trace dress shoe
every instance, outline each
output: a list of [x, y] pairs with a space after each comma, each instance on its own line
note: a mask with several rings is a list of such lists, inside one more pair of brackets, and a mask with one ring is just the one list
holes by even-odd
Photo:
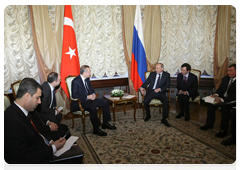
[[234, 137], [230, 137], [230, 138], [221, 142], [221, 144], [227, 146], [231, 145], [236, 144], [236, 138]]
[[99, 128], [93, 130], [93, 134], [95, 134], [101, 136], [107, 136], [107, 133], [103, 131]]
[[162, 122], [166, 127], [171, 127], [171, 126], [166, 119], [162, 119], [161, 123]]
[[185, 121], [189, 121], [190, 119], [190, 114], [188, 113], [186, 113], [185, 117]]
[[226, 136], [227, 135], [229, 134], [225, 131], [223, 130], [222, 130], [215, 135], [215, 136], [219, 138], [222, 138]]
[[209, 123], [205, 124], [205, 125], [200, 127], [201, 130], [213, 129], [213, 125], [211, 124], [207, 124]]
[[115, 130], [117, 128], [115, 126], [111, 125], [108, 123], [104, 124], [102, 124], [102, 129], [106, 129]]
[[144, 120], [146, 123], [151, 117], [151, 115], [146, 115], [145, 119]]
[[82, 163], [80, 167], [80, 170], [84, 169], [85, 167], [84, 163]]
[[175, 117], [178, 119], [182, 117], [183, 116], [185, 116], [181, 113], [180, 113]]

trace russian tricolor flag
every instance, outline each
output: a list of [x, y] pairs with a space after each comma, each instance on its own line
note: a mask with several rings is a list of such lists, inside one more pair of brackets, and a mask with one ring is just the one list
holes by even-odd
[[136, 93], [138, 90], [145, 81], [145, 77], [144, 73], [147, 71], [146, 52], [145, 54], [144, 39], [143, 34], [142, 23], [141, 14], [140, 5], [137, 5], [136, 8], [134, 24], [133, 37], [132, 53], [131, 72], [131, 79], [133, 83]]

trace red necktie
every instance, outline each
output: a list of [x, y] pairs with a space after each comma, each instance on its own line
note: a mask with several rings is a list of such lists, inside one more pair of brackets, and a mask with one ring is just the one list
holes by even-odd
[[185, 85], [187, 82], [187, 78], [188, 77], [184, 76], [184, 81]]

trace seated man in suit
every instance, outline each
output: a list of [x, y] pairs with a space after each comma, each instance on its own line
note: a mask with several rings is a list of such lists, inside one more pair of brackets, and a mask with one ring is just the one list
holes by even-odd
[[232, 112], [231, 113], [231, 126], [230, 128], [232, 135], [231, 137], [221, 142], [222, 145], [226, 145], [227, 146], [231, 145], [236, 144], [236, 108], [233, 108]]
[[198, 87], [198, 85], [197, 76], [191, 73], [190, 74], [191, 68], [191, 67], [188, 63], [184, 63], [181, 67], [181, 73], [178, 74], [177, 79], [177, 86], [178, 92], [177, 94], [178, 98], [178, 102], [180, 110], [180, 112], [176, 117], [176, 118], [180, 118], [183, 116], [185, 111], [185, 120], [188, 121], [190, 120], [189, 107], [189, 98], [191, 97], [192, 101], [193, 100], [199, 95], [197, 91]]
[[[101, 107], [103, 111], [103, 120], [102, 129], [116, 129], [116, 127], [111, 125], [108, 123], [111, 119], [109, 104], [108, 100], [101, 98], [96, 98], [95, 92], [91, 85], [90, 80], [91, 71], [89, 67], [90, 66], [84, 65], [80, 67], [80, 75], [73, 79], [72, 84], [71, 91], [72, 89], [72, 97], [75, 98], [80, 99], [81, 101], [82, 106], [85, 110], [90, 112], [90, 119], [92, 123], [93, 127], [93, 134], [96, 134], [100, 136], [105, 136], [108, 134], [104, 132], [99, 128], [101, 124], [98, 117], [97, 112], [97, 107]], [[71, 109], [73, 112], [78, 111], [80, 110], [78, 102], [74, 101], [71, 104]]]
[[60, 75], [57, 74], [59, 73], [53, 72], [52, 72], [48, 75], [47, 80], [47, 81], [42, 84], [42, 101], [41, 105], [39, 105], [37, 109], [41, 116], [42, 117], [55, 123], [58, 124], [60, 123], [62, 118], [62, 115], [61, 111], [58, 111], [56, 106], [55, 87], [59, 86], [61, 79]]
[[26, 78], [21, 81], [17, 95], [15, 101], [8, 107], [4, 113], [4, 157], [6, 162], [11, 164], [44, 163], [49, 163], [53, 159], [53, 155], [56, 151], [64, 146], [67, 139], [61, 138], [49, 144], [45, 137], [36, 130], [28, 117], [28, 113], [34, 110], [41, 101], [41, 95], [42, 89], [41, 85], [37, 83], [34, 79]]
[[[220, 132], [215, 135], [217, 137], [221, 138], [225, 137], [228, 133], [229, 123], [231, 116], [230, 112], [231, 112], [233, 105], [232, 104], [226, 105], [226, 103], [234, 101], [236, 101], [236, 64], [232, 64], [227, 68], [228, 75], [222, 78], [222, 82], [220, 86], [214, 94], [211, 95], [216, 99], [214, 100], [217, 104], [218, 105], [213, 104], [209, 104], [207, 112], [207, 117], [206, 124], [199, 129], [203, 130], [212, 129], [215, 121], [215, 112], [216, 110], [220, 105], [221, 109], [221, 123], [220, 128], [221, 128]], [[223, 105], [220, 104], [223, 103]]]
[[[146, 93], [146, 95], [143, 102], [144, 102], [144, 106], [146, 111], [146, 116], [144, 120], [144, 121], [148, 121], [151, 117], [150, 113], [149, 104], [150, 103], [152, 99], [158, 99], [162, 102], [163, 106], [163, 115], [162, 122], [165, 126], [170, 127], [170, 125], [166, 119], [168, 116], [169, 101], [167, 96], [166, 95], [166, 89], [170, 87], [170, 74], [164, 71], [164, 65], [161, 63], [157, 63], [155, 69], [156, 71], [150, 73], [149, 77], [147, 79], [140, 88], [141, 93], [142, 95]], [[148, 85], [147, 92], [145, 89]]]

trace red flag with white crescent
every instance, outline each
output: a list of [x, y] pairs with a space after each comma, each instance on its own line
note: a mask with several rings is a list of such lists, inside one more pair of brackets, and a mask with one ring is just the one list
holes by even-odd
[[68, 97], [69, 98], [67, 87], [64, 79], [70, 75], [76, 76], [80, 74], [80, 65], [79, 61], [78, 52], [74, 27], [72, 13], [71, 9], [71, 5], [65, 5], [64, 18], [64, 25], [63, 38], [62, 55], [61, 68], [60, 72], [61, 80], [61, 86], [64, 91]]

